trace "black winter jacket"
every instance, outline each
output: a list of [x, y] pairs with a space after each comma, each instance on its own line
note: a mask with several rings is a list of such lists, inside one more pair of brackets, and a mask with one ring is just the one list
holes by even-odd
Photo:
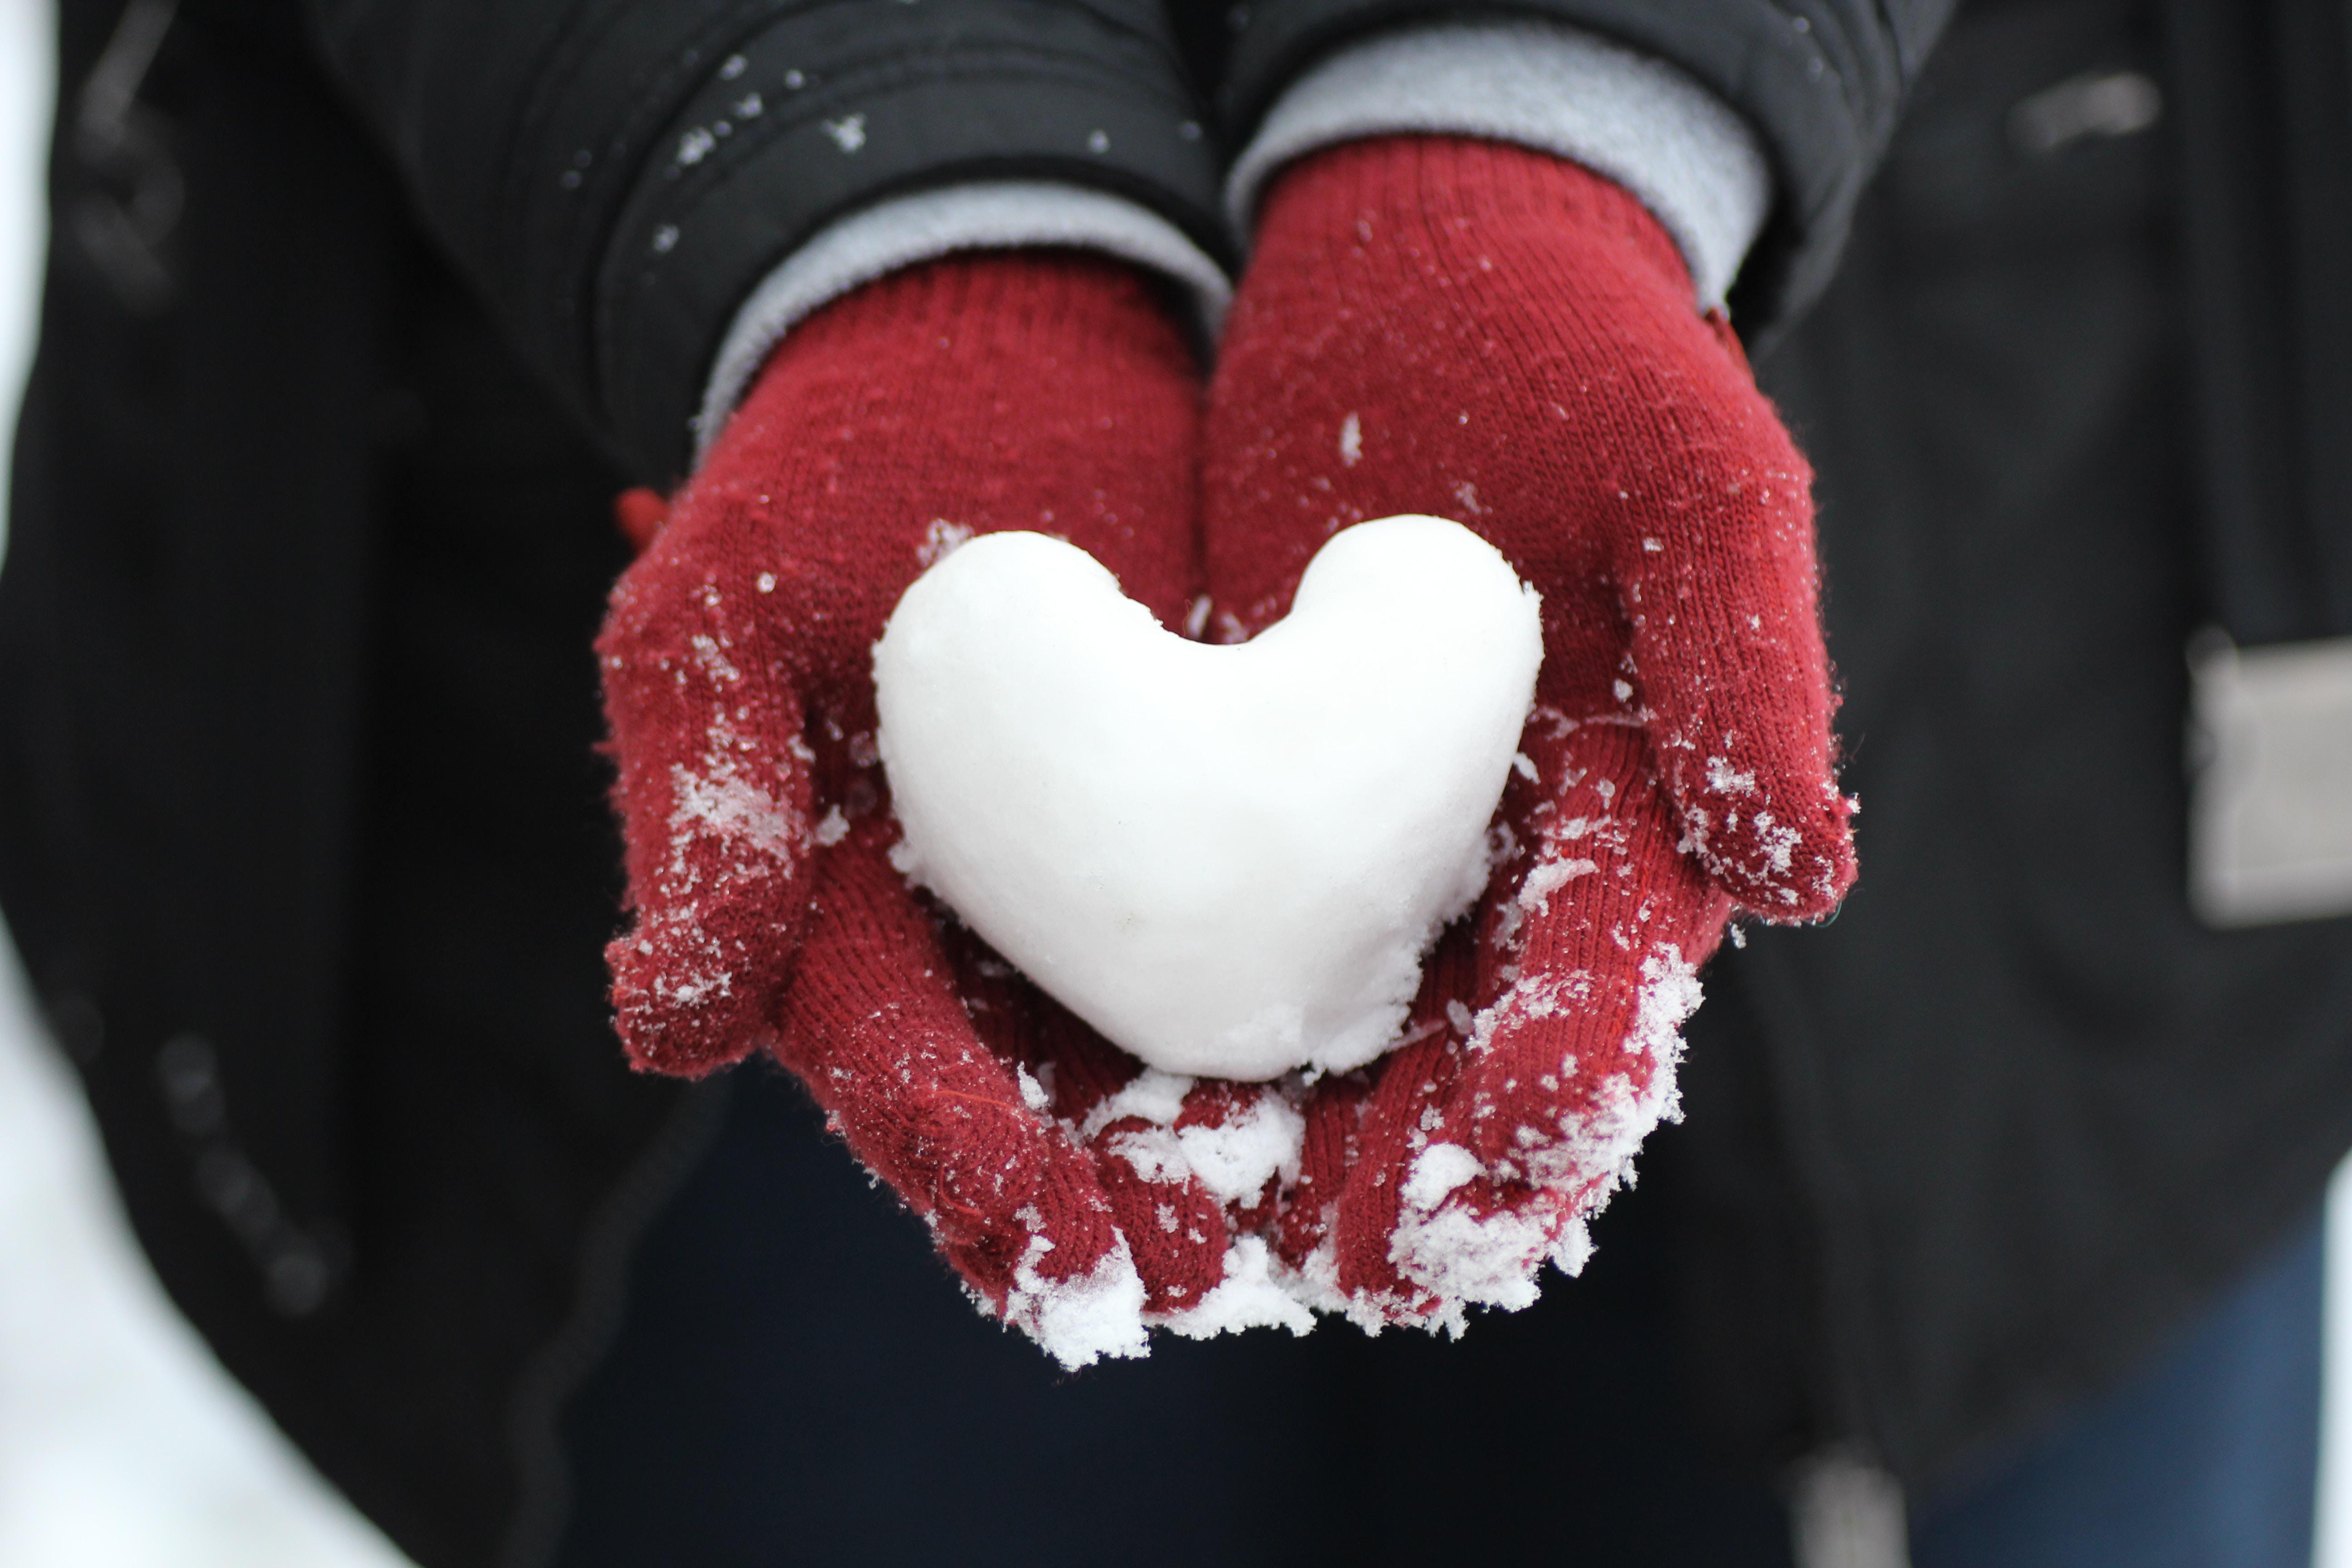
[[[598, 1353], [634, 1232], [695, 1152], [704, 1094], [627, 1075], [605, 1024], [599, 949], [618, 914], [588, 639], [622, 551], [604, 517], [615, 488], [676, 475], [709, 359], [743, 292], [825, 220], [887, 194], [971, 175], [1036, 174], [1126, 194], [1227, 258], [1216, 182], [1271, 97], [1321, 49], [1383, 25], [1453, 12], [1434, 0], [1266, 0], [1236, 11], [1136, 0], [517, 1], [65, 0], [53, 246], [40, 353], [16, 441], [11, 550], [0, 583], [0, 898], [58, 1033], [77, 1056], [140, 1235], [174, 1297], [320, 1466], [425, 1564], [524, 1561], [562, 1495], [552, 1412]], [[1690, 1122], [1658, 1164], [1687, 1219], [1685, 1321], [1719, 1412], [1769, 1452], [1856, 1441], [1916, 1481], [1948, 1475], [2149, 1345], [2313, 1197], [2352, 1131], [2352, 930], [2341, 921], [2218, 937], [2191, 924], [2179, 898], [2181, 638], [2210, 619], [2253, 641], [2352, 629], [2345, 296], [2352, 184], [2340, 3], [1984, 4], [1958, 24], [1875, 194], [1858, 206], [1944, 17], [1937, 0], [1517, 0], [1479, 9], [1559, 17], [1674, 60], [1745, 114], [1769, 150], [1780, 200], [1734, 304], [1821, 473], [1832, 650], [1847, 678], [1851, 780], [1865, 799], [1864, 889], [1827, 930], [1762, 933], [1717, 968], [1689, 1063]], [[2165, 132], [2026, 158], [2004, 130], [2018, 100], [2078, 72], [2133, 66], [2164, 83]], [[698, 125], [716, 149], [688, 168], [670, 153]], [[823, 125], [865, 115], [855, 158]], [[1804, 326], [1857, 218], [1843, 279]]]
[[[1689, 1133], [1661, 1149], [1685, 1194], [1686, 1296], [1704, 1376], [1752, 1439], [1791, 1450], [1843, 1430], [1913, 1481], [1953, 1478], [2151, 1352], [2252, 1254], [2307, 1214], [2352, 1137], [2352, 920], [2214, 932], [2185, 903], [2184, 646], [2204, 626], [2259, 643], [2352, 632], [2352, 495], [2328, 476], [2352, 431], [2352, 320], [2331, 279], [2352, 260], [2352, 7], [2084, 2], [1971, 7], [1941, 44], [1861, 215], [1838, 281], [1762, 373], [1817, 469], [1830, 646], [1843, 679], [1844, 783], [1860, 797], [1861, 882], [1833, 922], [1817, 931], [1758, 931], [1714, 967], [1685, 1077]], [[2129, 71], [2161, 83], [2165, 118], [2150, 132], [2031, 151], [2018, 108], [2058, 85]]]

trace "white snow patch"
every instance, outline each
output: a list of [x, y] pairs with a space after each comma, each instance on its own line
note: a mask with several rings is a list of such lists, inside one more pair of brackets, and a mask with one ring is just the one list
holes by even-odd
[[1550, 1260], [1562, 1273], [1571, 1278], [1579, 1276], [1592, 1255], [1593, 1246], [1588, 1224], [1581, 1216], [1570, 1220], [1562, 1228], [1550, 1251]]
[[[1105, 1144], [1149, 1181], [1177, 1184], [1192, 1176], [1220, 1203], [1248, 1205], [1260, 1199], [1270, 1181], [1296, 1182], [1299, 1173], [1305, 1120], [1282, 1094], [1271, 1088], [1262, 1090], [1255, 1101], [1220, 1124], [1171, 1128], [1165, 1122], [1112, 1136]], [[1087, 1120], [1090, 1126], [1108, 1125], [1113, 1119], [1099, 1107]], [[1129, 1109], [1120, 1115], [1140, 1114]]]
[[1466, 1329], [1469, 1306], [1494, 1306], [1507, 1310], [1522, 1310], [1539, 1298], [1537, 1270], [1548, 1256], [1552, 1239], [1543, 1216], [1506, 1208], [1482, 1218], [1459, 1203], [1448, 1203], [1432, 1212], [1408, 1205], [1401, 1209], [1390, 1255], [1402, 1275], [1435, 1297], [1437, 1310], [1418, 1321], [1432, 1332], [1443, 1330], [1457, 1339]]
[[1126, 1161], [1144, 1180], [1156, 1184], [1179, 1184], [1191, 1174], [1189, 1163], [1171, 1130], [1155, 1127], [1117, 1133], [1105, 1142], [1104, 1148]]
[[[658, 873], [664, 897], [639, 926], [639, 952], [666, 952], [662, 970], [646, 982], [654, 995], [688, 1008], [732, 994], [732, 966], [745, 955], [740, 950], [730, 952], [700, 924], [700, 910], [707, 896], [772, 878], [789, 878], [810, 833], [802, 816], [745, 774], [738, 761], [751, 750], [732, 728], [727, 689], [743, 680], [717, 639], [706, 635], [690, 638], [695, 663], [712, 688], [713, 712], [706, 731], [704, 753], [696, 765], [674, 764], [669, 772], [671, 807], [667, 821], [669, 858]], [[694, 854], [701, 847], [715, 849], [715, 864]], [[706, 602], [716, 602], [716, 588], [705, 587]], [[643, 938], [659, 936], [659, 949]]]
[[1112, 1122], [1136, 1116], [1160, 1126], [1171, 1125], [1181, 1112], [1183, 1100], [1195, 1081], [1192, 1077], [1148, 1068], [1116, 1093], [1100, 1101], [1087, 1115], [1077, 1131], [1082, 1138], [1091, 1139]]
[[733, 845], [741, 845], [780, 860], [789, 859], [799, 836], [795, 814], [777, 803], [766, 791], [740, 776], [730, 757], [708, 757], [699, 775], [680, 763], [672, 767], [673, 809], [669, 821], [675, 845], [679, 844], [678, 833], [698, 827]]
[[1418, 1155], [1399, 1191], [1403, 1203], [1424, 1210], [1434, 1209], [1446, 1196], [1479, 1175], [1484, 1168], [1474, 1153], [1459, 1145], [1433, 1142]]
[[1633, 1160], [1642, 1142], [1659, 1123], [1680, 1116], [1675, 1077], [1683, 1048], [1679, 1026], [1698, 1007], [1703, 993], [1695, 970], [1671, 943], [1658, 943], [1643, 960], [1635, 1017], [1621, 1047], [1626, 1059], [1648, 1058], [1647, 1079], [1637, 1089], [1632, 1072], [1621, 1070], [1603, 1083], [1593, 1105], [1581, 1115], [1565, 1114], [1549, 1134], [1519, 1152], [1517, 1159], [1528, 1179], [1550, 1187], [1577, 1187], [1603, 1177], [1599, 1197], [1633, 1180]]
[[[739, 684], [742, 678], [740, 671], [727, 657], [719, 640], [709, 634], [698, 634], [689, 638], [689, 646], [693, 650], [698, 663], [714, 682], [725, 684]], [[715, 590], [705, 589], [705, 603], [715, 605], [719, 601]]]
[[1702, 1004], [1704, 994], [1694, 966], [1685, 961], [1675, 944], [1662, 942], [1642, 964], [1643, 984], [1638, 993], [1636, 1020], [1626, 1048], [1651, 1055], [1669, 1072], [1679, 1061], [1682, 1049], [1679, 1027]]
[[1433, 1142], [1417, 1156], [1400, 1189], [1401, 1207], [1390, 1253], [1400, 1272], [1436, 1298], [1437, 1310], [1421, 1321], [1431, 1332], [1442, 1329], [1457, 1338], [1466, 1329], [1466, 1308], [1485, 1304], [1516, 1311], [1534, 1303], [1539, 1292], [1534, 1275], [1550, 1247], [1551, 1237], [1544, 1216], [1505, 1208], [1482, 1218], [1452, 1196], [1486, 1173], [1473, 1152], [1455, 1144]]
[[1752, 770], [1734, 770], [1727, 757], [1709, 758], [1706, 766], [1706, 779], [1708, 787], [1718, 794], [1743, 795], [1753, 793], [1756, 786], [1756, 777]]
[[1104, 1357], [1138, 1358], [1148, 1355], [1148, 1340], [1142, 1318], [1145, 1289], [1123, 1236], [1087, 1274], [1066, 1280], [1048, 1280], [1036, 1267], [1055, 1245], [1042, 1234], [1042, 1219], [1033, 1208], [1019, 1216], [1033, 1226], [1033, 1234], [1003, 1310], [1003, 1320], [1021, 1329], [1067, 1370], [1076, 1370]]
[[1339, 452], [1344, 466], [1352, 467], [1360, 459], [1362, 449], [1362, 435], [1360, 416], [1351, 411], [1345, 417], [1341, 425], [1339, 442]]
[[923, 544], [917, 550], [917, 559], [927, 569], [935, 565], [973, 537], [974, 531], [970, 526], [955, 523], [944, 519], [938, 519], [929, 523]]
[[1336, 1235], [1337, 1205], [1325, 1204], [1320, 1215], [1320, 1241], [1298, 1267], [1293, 1268], [1278, 1256], [1271, 1259], [1272, 1275], [1292, 1300], [1313, 1311], [1340, 1313], [1375, 1337], [1386, 1324], [1387, 1319], [1370, 1301], [1350, 1299], [1339, 1289]]
[[[1618, 1185], [1631, 1184], [1634, 1153], [1657, 1123], [1679, 1114], [1675, 1079], [1682, 1047], [1678, 1028], [1699, 1004], [1701, 992], [1695, 970], [1671, 943], [1658, 943], [1643, 962], [1635, 1017], [1621, 1047], [1628, 1058], [1648, 1058], [1647, 1079], [1637, 1088], [1633, 1072], [1621, 1070], [1605, 1080], [1593, 1106], [1562, 1113], [1553, 1129], [1522, 1128], [1510, 1169], [1490, 1172], [1466, 1148], [1433, 1142], [1417, 1156], [1400, 1191], [1401, 1211], [1390, 1254], [1401, 1273], [1435, 1297], [1438, 1310], [1423, 1323], [1458, 1335], [1466, 1328], [1466, 1309], [1476, 1304], [1519, 1310], [1538, 1299], [1537, 1272], [1547, 1258], [1571, 1276], [1580, 1270], [1592, 1247], [1583, 1222]], [[1580, 1198], [1579, 1212], [1566, 1215], [1534, 1207], [1506, 1209], [1480, 1217], [1456, 1194], [1475, 1180], [1486, 1174], [1516, 1174], [1562, 1198]], [[1580, 989], [1568, 978], [1523, 982], [1478, 1016], [1471, 1047], [1482, 1047], [1502, 1024], [1556, 1012]], [[1574, 1072], [1573, 1059], [1562, 1063], [1562, 1074]]]
[[1193, 1125], [1178, 1130], [1174, 1136], [1194, 1174], [1213, 1195], [1225, 1203], [1254, 1203], [1275, 1178], [1295, 1183], [1299, 1173], [1305, 1128], [1304, 1118], [1274, 1089], [1263, 1090], [1253, 1104], [1220, 1125]]
[[1574, 879], [1596, 873], [1599, 869], [1598, 863], [1589, 858], [1542, 860], [1530, 870], [1516, 900], [1519, 907], [1530, 915], [1547, 912], [1550, 894]]
[[1753, 817], [1754, 833], [1766, 856], [1769, 865], [1777, 873], [1786, 874], [1792, 868], [1794, 850], [1801, 841], [1801, 834], [1795, 828], [1778, 825], [1770, 813], [1759, 811]]
[[1262, 1237], [1251, 1236], [1235, 1238], [1226, 1252], [1224, 1276], [1194, 1307], [1157, 1319], [1158, 1323], [1186, 1338], [1205, 1339], [1257, 1327], [1279, 1327], [1302, 1336], [1313, 1331], [1315, 1313], [1293, 1296], [1275, 1276], [1273, 1253]]

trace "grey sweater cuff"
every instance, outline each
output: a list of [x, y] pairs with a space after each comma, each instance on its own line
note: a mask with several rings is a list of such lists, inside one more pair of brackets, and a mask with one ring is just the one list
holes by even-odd
[[1038, 247], [1076, 247], [1105, 253], [1166, 274], [1190, 291], [1208, 338], [1213, 341], [1231, 297], [1231, 283], [1216, 262], [1171, 224], [1139, 204], [1108, 194], [1050, 182], [978, 182], [924, 191], [878, 203], [829, 224], [766, 277], [736, 313], [716, 357], [695, 426], [695, 464], [699, 465], [762, 363], [791, 327], [833, 300], [898, 268], [961, 251]]
[[1322, 147], [1372, 136], [1413, 132], [1466, 135], [1512, 142], [1569, 158], [1623, 185], [1645, 205], [1680, 246], [1701, 308], [1719, 307], [1772, 205], [1772, 178], [1761, 144], [1742, 119], [1711, 92], [1672, 66], [1563, 25], [1537, 21], [1498, 21], [1410, 26], [1342, 48], [1305, 72], [1276, 102], [1230, 175], [1226, 200], [1238, 233], [1250, 234], [1258, 197], [1281, 165]]

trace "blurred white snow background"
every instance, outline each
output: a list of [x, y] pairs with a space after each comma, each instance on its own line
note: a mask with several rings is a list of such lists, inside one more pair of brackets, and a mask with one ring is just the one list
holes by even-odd
[[2338, 1168], [2331, 1186], [2326, 1224], [2326, 1290], [2327, 1303], [2323, 1428], [2315, 1568], [2352, 1568], [2352, 1159]]
[[[406, 1562], [314, 1473], [215, 1362], [155, 1283], [118, 1208], [79, 1091], [36, 1018], [12, 949], [0, 941], [0, 1563], [11, 1568], [404, 1568]], [[51, 0], [0, 0], [0, 428], [11, 429], [34, 331], [44, 219], [40, 187], [51, 94]]]
[[[79, 1091], [36, 1018], [12, 951], [0, 940], [0, 1565], [30, 1568], [404, 1568], [405, 1561], [317, 1477], [218, 1365], [154, 1283], [118, 1208]], [[52, 90], [50, 0], [0, 0], [0, 430], [10, 430], [32, 342], [45, 222], [40, 186]], [[2340, 1173], [2331, 1202], [2326, 1427], [2316, 1568], [2352, 1568], [2352, 1184]], [[0, 543], [5, 542], [5, 491], [0, 491]]]

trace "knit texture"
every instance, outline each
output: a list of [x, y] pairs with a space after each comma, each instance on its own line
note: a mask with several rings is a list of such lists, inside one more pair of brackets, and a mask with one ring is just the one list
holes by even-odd
[[782, 261], [738, 309], [716, 356], [696, 422], [698, 456], [707, 452], [756, 373], [789, 330], [824, 304], [866, 282], [922, 261], [962, 252], [1048, 247], [1118, 258], [1161, 275], [1186, 291], [1206, 337], [1213, 340], [1231, 299], [1231, 284], [1217, 264], [1164, 217], [1124, 196], [1044, 181], [966, 181], [920, 189], [868, 205], [832, 222]]
[[1576, 28], [1530, 17], [1475, 19], [1458, 16], [1378, 31], [1330, 53], [1284, 89], [1227, 177], [1227, 208], [1237, 226], [1246, 227], [1266, 180], [1286, 163], [1315, 150], [1375, 136], [1443, 134], [1507, 142], [1573, 160], [1633, 193], [1676, 240], [1703, 307], [1720, 305], [1773, 205], [1770, 163], [1752, 132], [1718, 97], [1664, 60]]
[[1846, 801], [1833, 781], [1831, 681], [1819, 628], [1809, 469], [1760, 393], [1721, 317], [1699, 315], [1676, 244], [1632, 195], [1566, 159], [1501, 143], [1421, 135], [1352, 142], [1292, 165], [1270, 190], [1212, 393], [1203, 501], [1213, 628], [1235, 641], [1280, 618], [1308, 559], [1340, 527], [1400, 511], [1452, 516], [1491, 540], [1544, 596], [1545, 656], [1535, 710], [1494, 832], [1496, 873], [1479, 909], [1440, 943], [1403, 1047], [1361, 1075], [1322, 1085], [1309, 1104], [1302, 1173], [1276, 1221], [1280, 1250], [1309, 1289], [1361, 1321], [1461, 1327], [1468, 1305], [1525, 1306], [1543, 1259], [1581, 1264], [1584, 1218], [1629, 1173], [1632, 1152], [1659, 1119], [1672, 1115], [1679, 1025], [1699, 998], [1696, 975], [1736, 908], [1769, 921], [1811, 921], [1832, 910], [1854, 875]]
[[1053, 531], [1090, 552], [1168, 624], [1191, 603], [1199, 374], [1152, 283], [1123, 263], [1066, 253], [961, 256], [904, 270], [832, 302], [787, 336], [665, 521], [637, 497], [620, 507], [624, 526], [653, 542], [616, 587], [600, 644], [634, 921], [609, 950], [617, 1027], [634, 1061], [654, 1070], [699, 1076], [763, 1047], [799, 1076], [857, 1156], [909, 1204], [987, 1308], [1026, 1330], [1067, 1364], [1143, 1351], [1143, 1313], [1181, 1313], [1223, 1279], [1229, 1232], [1218, 1200], [1183, 1178], [1139, 1193], [1135, 1166], [1087, 1117], [1140, 1069], [1019, 979], [908, 886], [888, 860], [897, 833], [875, 747], [871, 648], [898, 597], [923, 568], [971, 535], [1009, 528]]

